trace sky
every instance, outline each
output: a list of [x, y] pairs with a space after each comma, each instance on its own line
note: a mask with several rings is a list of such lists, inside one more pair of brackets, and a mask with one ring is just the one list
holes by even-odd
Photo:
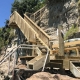
[[5, 25], [6, 20], [9, 19], [9, 18], [11, 14], [11, 10], [12, 4], [14, 1], [15, 0], [0, 0], [0, 27], [4, 27]]

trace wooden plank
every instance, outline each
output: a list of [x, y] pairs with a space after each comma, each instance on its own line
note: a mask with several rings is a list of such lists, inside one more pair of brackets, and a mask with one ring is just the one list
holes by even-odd
[[[46, 57], [46, 55], [41, 55], [39, 56], [38, 56], [33, 59], [27, 63], [28, 67], [28, 69], [38, 70], [43, 67], [44, 62]], [[47, 61], [46, 63], [50, 62], [49, 61], [49, 57]]]
[[[63, 49], [66, 51], [71, 50], [73, 50], [80, 49], [79, 45], [78, 47], [71, 47]], [[55, 53], [59, 51], [59, 49], [55, 49], [57, 50], [52, 50], [53, 53]]]
[[30, 60], [34, 58], [34, 56], [20, 56], [20, 58], [19, 56], [20, 60]]
[[59, 54], [57, 55], [63, 56], [64, 54], [64, 36], [62, 32], [60, 32], [64, 29], [62, 28], [64, 27], [60, 26], [58, 28], [58, 32], [59, 36], [58, 34], [59, 40]]
[[[80, 39], [79, 41], [67, 42], [64, 44], [66, 48], [68, 46], [73, 46], [80, 45]], [[54, 48], [59, 48], [59, 44], [55, 44], [51, 47]]]
[[[12, 16], [10, 17], [10, 24], [9, 25], [14, 24], [12, 23], [14, 21], [15, 24], [17, 24], [17, 25], [23, 33], [27, 38], [29, 41], [35, 42], [36, 41], [36, 38], [35, 35], [38, 36], [38, 34], [36, 33], [36, 31], [31, 27], [31, 25], [29, 25], [29, 23], [25, 21], [15, 10]], [[27, 35], [26, 33], [28, 33]], [[25, 32], [25, 31], [27, 31]], [[28, 31], [28, 32], [27, 32]], [[32, 33], [32, 34], [31, 33]], [[30, 36], [31, 35], [31, 36]]]
[[48, 62], [50, 63], [46, 64], [46, 67], [53, 67], [58, 68], [62, 68], [63, 64], [62, 63], [52, 62]]
[[50, 36], [48, 35], [38, 26], [29, 18], [24, 14], [24, 20], [36, 31], [39, 36], [39, 39], [40, 37], [42, 41], [48, 46], [49, 46], [49, 42]]

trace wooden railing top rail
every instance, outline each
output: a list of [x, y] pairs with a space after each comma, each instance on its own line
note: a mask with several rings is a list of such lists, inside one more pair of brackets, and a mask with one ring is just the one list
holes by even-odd
[[27, 16], [26, 15], [25, 13], [24, 16], [24, 17], [28, 19], [35, 27], [41, 31], [41, 33], [42, 33], [49, 39], [51, 39], [49, 35], [46, 34], [48, 33], [46, 33], [36, 24]]

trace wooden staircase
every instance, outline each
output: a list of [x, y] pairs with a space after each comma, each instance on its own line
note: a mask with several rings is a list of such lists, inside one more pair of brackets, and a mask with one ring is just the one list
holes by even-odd
[[[9, 26], [12, 27], [10, 26], [15, 27], [19, 27], [21, 31], [22, 31], [24, 35], [27, 39], [29, 42], [33, 42], [37, 44], [39, 47], [39, 45], [43, 46], [50, 51], [51, 51], [49, 47], [49, 43], [50, 37], [38, 26], [27, 16], [24, 14], [24, 20], [15, 10], [14, 12], [10, 17]], [[46, 55], [46, 53], [43, 57], [43, 55], [40, 55], [34, 58], [28, 62], [28, 65], [32, 65], [34, 70], [36, 69], [35, 64], [38, 63], [39, 63], [40, 60], [41, 64], [40, 64], [36, 64], [41, 66], [37, 68], [39, 69], [42, 68], [43, 65], [45, 61]], [[41, 53], [43, 53], [42, 51]], [[29, 68], [31, 68], [30, 66]], [[46, 52], [47, 54], [47, 51]], [[36, 60], [37, 59], [39, 60]], [[49, 60], [48, 61], [49, 63]]]
[[15, 26], [20, 28], [20, 29], [28, 40], [30, 42], [35, 42], [36, 44], [37, 40], [36, 42], [37, 38], [43, 46], [44, 45], [47, 49], [51, 50], [49, 48], [49, 43], [50, 37], [38, 26], [27, 16], [24, 14], [24, 20], [15, 10], [14, 12], [10, 17], [9, 26], [15, 27]]

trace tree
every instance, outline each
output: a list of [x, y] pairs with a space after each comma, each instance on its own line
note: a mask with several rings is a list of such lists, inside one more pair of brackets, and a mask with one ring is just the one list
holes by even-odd
[[23, 14], [26, 12], [33, 13], [39, 9], [46, 4], [44, 2], [46, 1], [42, 0], [23, 0], [21, 1], [15, 0], [13, 4], [12, 5], [11, 13], [13, 13], [16, 9], [18, 13], [23, 17]]

